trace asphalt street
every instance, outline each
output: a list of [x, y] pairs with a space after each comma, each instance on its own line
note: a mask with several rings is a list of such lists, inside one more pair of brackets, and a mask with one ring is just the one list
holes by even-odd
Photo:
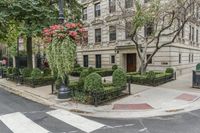
[[[200, 110], [195, 111], [182, 114], [175, 115], [162, 117], [157, 117], [141, 119], [114, 119], [92, 118], [86, 118], [75, 115], [63, 115], [66, 113], [70, 113], [54, 109], [48, 107], [28, 100], [10, 93], [0, 88], [0, 133], [13, 133], [11, 132], [18, 133], [83, 133], [87, 132], [98, 133], [200, 133]], [[69, 120], [68, 116], [70, 116]], [[58, 113], [61, 112], [61, 114]]]

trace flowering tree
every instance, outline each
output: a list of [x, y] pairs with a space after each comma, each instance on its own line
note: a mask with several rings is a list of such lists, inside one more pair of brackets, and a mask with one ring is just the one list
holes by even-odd
[[76, 46], [77, 42], [81, 36], [84, 30], [82, 27], [82, 24], [78, 23], [66, 23], [62, 25], [61, 24], [55, 25], [53, 25], [43, 30], [43, 34], [45, 42], [48, 44], [47, 49], [47, 57], [49, 62], [50, 68], [51, 68], [54, 75], [57, 75], [57, 77], [61, 77], [63, 80], [63, 84], [64, 82], [64, 78], [73, 68], [75, 62], [76, 52]]

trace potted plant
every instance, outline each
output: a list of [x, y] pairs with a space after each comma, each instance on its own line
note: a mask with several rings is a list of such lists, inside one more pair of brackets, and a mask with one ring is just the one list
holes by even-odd
[[76, 50], [76, 46], [84, 30], [82, 27], [83, 26], [79, 23], [72, 23], [66, 22], [68, 23], [53, 25], [49, 27], [44, 29], [43, 32], [45, 42], [48, 44], [46, 50], [48, 62], [54, 76], [56, 76], [56, 79], [61, 79], [62, 81], [62, 89], [64, 84], [67, 88], [67, 84], [65, 82], [67, 76], [73, 69], [75, 62]]

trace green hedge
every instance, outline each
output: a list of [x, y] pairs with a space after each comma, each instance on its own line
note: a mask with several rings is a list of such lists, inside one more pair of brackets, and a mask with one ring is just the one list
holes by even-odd
[[25, 77], [31, 77], [32, 69], [27, 68], [23, 68], [25, 69], [22, 69], [22, 76]]
[[90, 68], [80, 67], [76, 67], [78, 68], [74, 68], [74, 70], [69, 74], [76, 77], [80, 77], [82, 72], [82, 71], [87, 70], [91, 73], [95, 72], [102, 76], [102, 77], [111, 76], [112, 76], [113, 70], [111, 69], [98, 68], [88, 67]]
[[168, 73], [174, 73], [174, 69], [172, 68], [167, 68], [165, 72]]
[[173, 77], [173, 73], [164, 73], [166, 72], [161, 73], [157, 73], [157, 74], [154, 72], [150, 72], [148, 73], [144, 74], [146, 75], [127, 75], [128, 82], [129, 80], [131, 83], [145, 85], [155, 86], [169, 81], [170, 79], [171, 81]]
[[34, 68], [31, 73], [31, 77], [35, 79], [40, 78], [44, 75], [43, 74], [42, 71], [38, 68]]
[[32, 87], [38, 87], [47, 85], [51, 85], [54, 81], [54, 78], [51, 76], [46, 76], [44, 77], [40, 77], [36, 78], [28, 77], [24, 78], [24, 84]]

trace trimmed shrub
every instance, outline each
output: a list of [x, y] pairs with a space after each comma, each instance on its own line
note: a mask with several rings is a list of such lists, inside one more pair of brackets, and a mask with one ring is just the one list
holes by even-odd
[[103, 87], [102, 81], [102, 77], [98, 74], [97, 73], [93, 73], [89, 75], [85, 78], [84, 87], [85, 92], [93, 93], [94, 92], [100, 92], [104, 90]]
[[22, 68], [22, 76], [25, 77], [31, 77], [32, 69], [28, 68], [24, 68], [23, 70]]
[[42, 71], [38, 68], [34, 68], [31, 73], [31, 77], [34, 78], [39, 78], [43, 76]]
[[84, 85], [85, 78], [90, 74], [89, 70], [86, 69], [82, 71], [80, 75], [79, 82], [79, 87], [83, 87]]
[[121, 87], [126, 86], [127, 79], [126, 74], [122, 69], [119, 68], [114, 71], [112, 76], [113, 84], [115, 87]]
[[79, 84], [76, 80], [75, 82], [70, 82], [69, 87], [71, 90], [78, 90], [79, 88]]
[[91, 74], [92, 73], [96, 70], [92, 67], [89, 67], [88, 70]]
[[113, 65], [112, 68], [113, 72], [114, 71], [119, 68], [118, 67], [117, 65]]
[[199, 62], [196, 66], [196, 70], [199, 71], [200, 71], [200, 64]]
[[154, 80], [156, 77], [156, 73], [154, 71], [150, 71], [147, 73], [147, 77], [145, 77], [149, 80]]
[[165, 72], [168, 73], [174, 73], [174, 69], [172, 68], [167, 68]]
[[82, 71], [83, 71], [83, 67], [75, 67], [71, 73], [69, 74], [76, 77], [79, 77]]

